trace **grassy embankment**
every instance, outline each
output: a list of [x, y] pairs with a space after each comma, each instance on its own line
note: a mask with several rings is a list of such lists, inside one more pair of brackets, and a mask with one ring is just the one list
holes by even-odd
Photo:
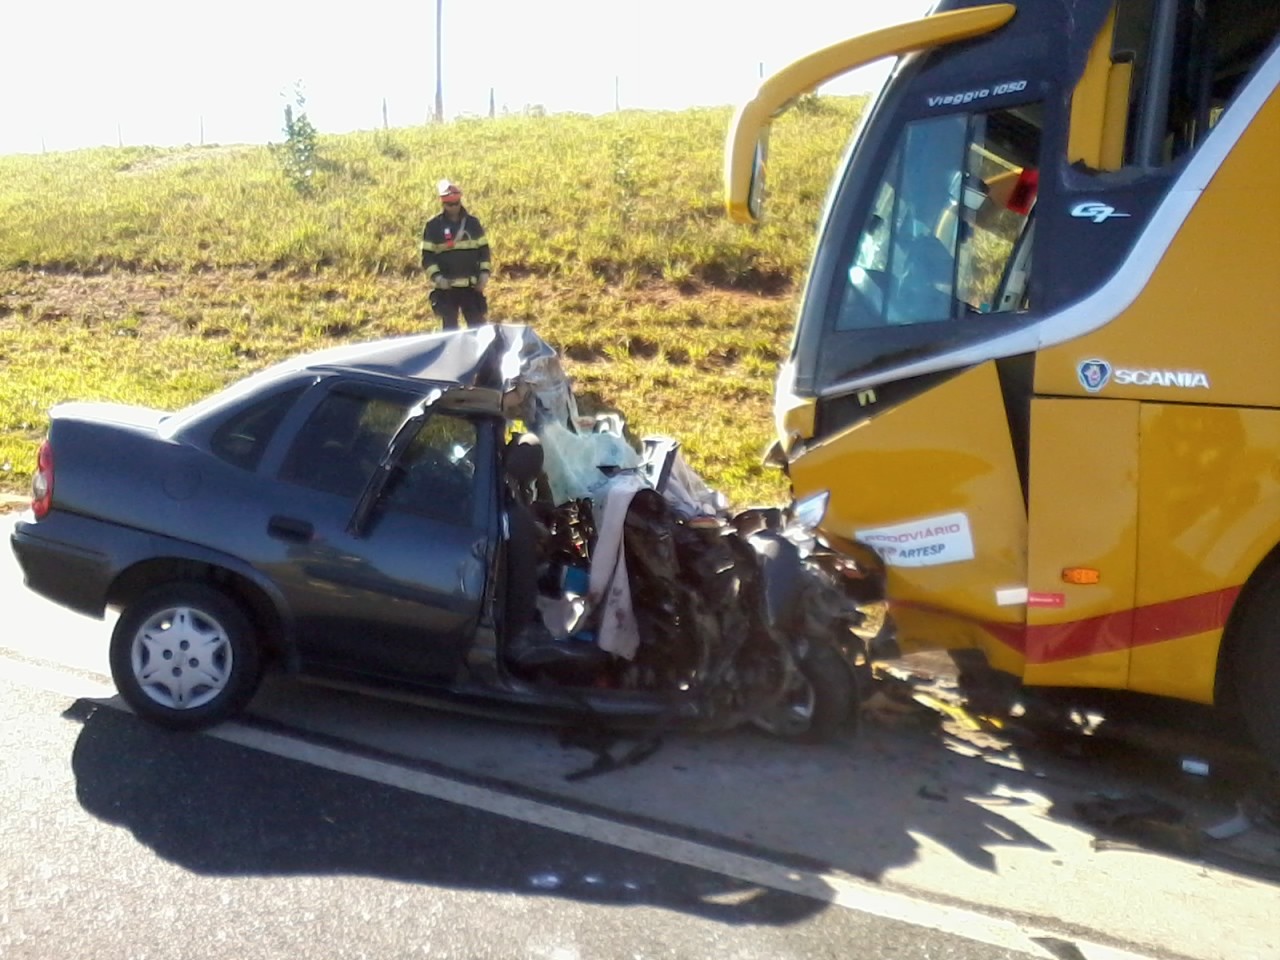
[[107, 148], [35, 157], [0, 157], [0, 493], [25, 493], [49, 406], [68, 399], [103, 399], [173, 409], [285, 356], [334, 344], [435, 329], [418, 266], [417, 238], [438, 176], [458, 179], [492, 235], [497, 269], [490, 291], [491, 317], [530, 324], [562, 350], [579, 396], [625, 413], [635, 432], [679, 436], [693, 465], [737, 503], [775, 500], [784, 492], [778, 476], [759, 467], [759, 455], [771, 435], [771, 381], [787, 345], [825, 189], [862, 103], [822, 97], [785, 116], [772, 138], [770, 222], [758, 229], [732, 225], [722, 213], [722, 151], [729, 110], [505, 118], [321, 138], [312, 196], [298, 196], [266, 147]]

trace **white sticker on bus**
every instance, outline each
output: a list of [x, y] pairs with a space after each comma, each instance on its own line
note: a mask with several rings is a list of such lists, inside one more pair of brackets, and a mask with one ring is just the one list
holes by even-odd
[[974, 551], [970, 523], [965, 513], [953, 513], [894, 525], [855, 531], [855, 538], [875, 548], [888, 565], [902, 567], [940, 565], [974, 559]]
[[995, 594], [996, 605], [1003, 606], [1024, 605], [1028, 602], [1029, 592], [1028, 587], [1011, 587], [1009, 588], [996, 589]]

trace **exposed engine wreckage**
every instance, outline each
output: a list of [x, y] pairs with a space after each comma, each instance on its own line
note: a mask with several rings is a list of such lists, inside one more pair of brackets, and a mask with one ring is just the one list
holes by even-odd
[[724, 729], [751, 721], [782, 736], [825, 740], [849, 717], [870, 657], [889, 656], [897, 649], [883, 607], [883, 569], [870, 549], [857, 559], [834, 551], [814, 533], [822, 507], [812, 517], [794, 509], [756, 508], [730, 515], [725, 497], [709, 488], [680, 455], [679, 444], [666, 437], [645, 438], [638, 450], [628, 441], [619, 414], [582, 417], [556, 351], [526, 327], [495, 325], [471, 382], [480, 385], [500, 371], [504, 415], [525, 429], [513, 435], [504, 452], [509, 546], [505, 575], [505, 662], [511, 671], [529, 682], [671, 695], [673, 702], [695, 702], [699, 729]]

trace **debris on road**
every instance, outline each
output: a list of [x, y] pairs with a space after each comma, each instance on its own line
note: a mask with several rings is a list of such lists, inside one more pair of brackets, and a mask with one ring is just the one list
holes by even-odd
[[[961, 672], [947, 655], [929, 652], [875, 664], [873, 691], [863, 704], [865, 722], [891, 730], [917, 730], [937, 737], [949, 753], [1053, 784], [1034, 788], [1052, 798], [1046, 812], [1097, 831], [1091, 845], [1095, 851], [1160, 851], [1271, 877], [1280, 877], [1280, 779], [1268, 774], [1261, 760], [1221, 734], [1217, 740], [1199, 731], [1181, 731], [1143, 719], [1133, 705], [1111, 717], [1100, 707], [1070, 707], [1046, 694], [999, 688], [999, 677], [987, 686], [975, 685], [972, 674], [962, 683]], [[933, 774], [915, 790], [920, 799], [933, 802], [953, 800], [964, 787], [959, 776], [953, 784], [942, 774]]]
[[1181, 760], [1181, 769], [1185, 772], [1196, 776], [1207, 777], [1210, 773], [1210, 766], [1205, 761], [1188, 757]]
[[1238, 836], [1248, 831], [1253, 826], [1242, 806], [1238, 805], [1235, 815], [1227, 819], [1204, 828], [1203, 832], [1209, 838], [1215, 840], [1227, 840]]
[[[1138, 845], [1185, 855], [1198, 855], [1201, 851], [1200, 833], [1189, 820], [1186, 811], [1172, 804], [1142, 793], [1121, 797], [1102, 797], [1074, 804], [1074, 812], [1084, 822]], [[1131, 848], [1125, 844], [1117, 846], [1113, 840], [1096, 837], [1093, 844], [1095, 850]]]

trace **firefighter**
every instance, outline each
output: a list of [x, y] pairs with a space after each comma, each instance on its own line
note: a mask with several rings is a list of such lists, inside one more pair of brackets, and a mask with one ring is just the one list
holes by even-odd
[[487, 318], [487, 301], [484, 293], [491, 271], [489, 243], [480, 221], [463, 207], [460, 187], [445, 178], [438, 183], [437, 190], [443, 209], [426, 223], [421, 244], [423, 269], [433, 285], [430, 300], [434, 313], [440, 317], [444, 331], [457, 329], [460, 310], [469, 328], [483, 325]]

